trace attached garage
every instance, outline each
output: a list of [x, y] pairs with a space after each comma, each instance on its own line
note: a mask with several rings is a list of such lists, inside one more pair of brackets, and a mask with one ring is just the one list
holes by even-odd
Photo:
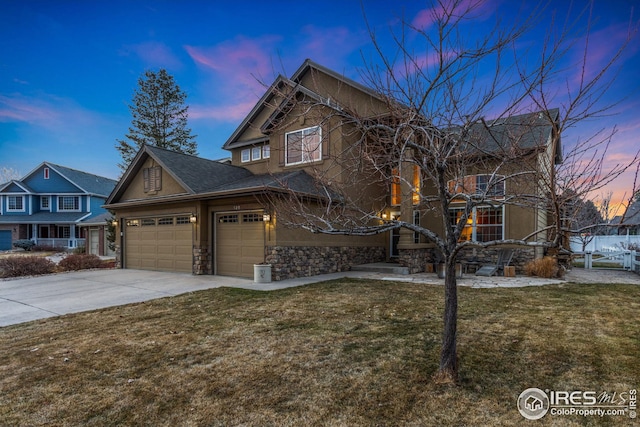
[[191, 273], [193, 266], [192, 246], [193, 238], [193, 226], [190, 222], [190, 215], [182, 215], [126, 219], [124, 226], [124, 267], [135, 269], [169, 271]]
[[215, 215], [216, 266], [216, 274], [228, 276], [246, 277], [253, 278], [253, 265], [263, 263], [265, 252], [265, 231], [262, 212], [232, 212], [230, 213], [219, 213]]
[[11, 250], [12, 248], [12, 234], [11, 230], [0, 230], [0, 250]]

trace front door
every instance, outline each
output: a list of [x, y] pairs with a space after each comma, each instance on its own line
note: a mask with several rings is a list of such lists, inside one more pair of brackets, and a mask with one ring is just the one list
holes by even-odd
[[[390, 238], [390, 249], [389, 253], [391, 258], [396, 258], [399, 256], [398, 245], [400, 238], [400, 228], [396, 228], [392, 230]], [[391, 212], [390, 215], [391, 220], [400, 220], [400, 212]]]

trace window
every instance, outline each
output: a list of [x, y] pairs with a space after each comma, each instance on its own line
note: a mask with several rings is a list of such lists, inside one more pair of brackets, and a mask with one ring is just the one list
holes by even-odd
[[158, 225], [173, 225], [174, 221], [174, 218], [172, 217], [164, 217], [158, 219]]
[[41, 210], [49, 210], [50, 208], [50, 200], [49, 196], [41, 196], [40, 199], [40, 204]]
[[49, 168], [47, 168], [45, 167], [43, 171], [44, 179], [47, 180], [49, 179]]
[[58, 237], [61, 238], [70, 238], [70, 226], [59, 226], [58, 229]]
[[262, 147], [262, 155], [263, 159], [267, 159], [270, 158], [270, 146], [271, 145], [267, 144]]
[[247, 214], [243, 214], [243, 222], [262, 222], [264, 217], [265, 216], [261, 213], [251, 213]]
[[7, 199], [7, 210], [10, 211], [24, 211], [24, 197], [22, 196], [8, 196]]
[[504, 176], [500, 175], [494, 175], [485, 174], [481, 175], [469, 175], [460, 179], [448, 181], [448, 189], [451, 194], [474, 194], [497, 198], [503, 197], [505, 193], [505, 185]]
[[313, 162], [321, 160], [322, 149], [321, 136], [321, 128], [317, 126], [285, 134], [285, 161], [286, 165], [292, 165]]
[[250, 149], [243, 149], [241, 152], [241, 162], [245, 163], [250, 161]]
[[222, 215], [218, 217], [218, 222], [221, 223], [237, 223], [239, 222], [239, 218], [237, 214], [229, 214], [227, 215]]
[[144, 192], [156, 191], [160, 191], [162, 187], [162, 171], [161, 167], [157, 166], [156, 167], [146, 168], [143, 170], [144, 186]]
[[180, 216], [176, 217], [176, 225], [180, 225], [189, 224], [190, 222], [190, 217], [188, 216]]
[[141, 226], [155, 226], [156, 224], [156, 220], [153, 218], [146, 218], [141, 220]]
[[79, 196], [58, 196], [58, 211], [79, 211]]
[[253, 147], [251, 150], [251, 159], [252, 161], [259, 160], [261, 159], [261, 155], [262, 151], [261, 147]]
[[[503, 208], [483, 207], [477, 207], [472, 211], [470, 216], [467, 220], [460, 237], [460, 241], [469, 241], [486, 242], [503, 239]], [[451, 208], [449, 212], [451, 224], [456, 224], [460, 221], [463, 213], [463, 208]]]
[[[420, 212], [418, 211], [414, 211], [413, 214], [413, 224], [417, 226], [420, 226]], [[420, 237], [421, 237], [420, 233], [416, 232], [414, 232], [414, 243], [420, 243]]]
[[[401, 177], [400, 177], [397, 169], [393, 169], [392, 173], [391, 194], [391, 205], [400, 205], [402, 200], [401, 185]], [[421, 173], [420, 169], [418, 165], [413, 165], [412, 187], [412, 201], [413, 205], [417, 205], [420, 203], [421, 195], [420, 197], [421, 183]]]

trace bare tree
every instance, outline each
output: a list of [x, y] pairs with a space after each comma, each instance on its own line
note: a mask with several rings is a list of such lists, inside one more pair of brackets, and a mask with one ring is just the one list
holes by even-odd
[[8, 182], [12, 180], [17, 180], [21, 178], [21, 177], [20, 173], [16, 169], [9, 167], [4, 167], [0, 168], [0, 183], [4, 183]]
[[[370, 34], [381, 59], [366, 66], [362, 76], [383, 108], [366, 108], [344, 100], [282, 94], [288, 111], [318, 119], [331, 132], [341, 132], [342, 139], [352, 142], [332, 153], [332, 161], [341, 167], [314, 170], [322, 198], [309, 198], [293, 191], [272, 200], [281, 221], [316, 233], [361, 235], [372, 235], [402, 228], [428, 242], [445, 265], [443, 341], [438, 375], [443, 381], [457, 380], [457, 297], [456, 260], [468, 248], [484, 249], [507, 244], [559, 253], [567, 249], [571, 223], [565, 215], [571, 204], [597, 191], [638, 162], [638, 155], [610, 171], [602, 168], [613, 132], [595, 134], [568, 145], [563, 153], [560, 136], [584, 120], [605, 115], [612, 105], [602, 104], [602, 98], [612, 82], [611, 73], [624, 45], [594, 74], [587, 75], [589, 56], [588, 27], [584, 39], [582, 63], [570, 69], [583, 69], [577, 83], [563, 72], [578, 20], [568, 22], [559, 35], [551, 31], [540, 52], [522, 51], [519, 45], [541, 11], [536, 9], [531, 18], [509, 24], [499, 21], [481, 37], [471, 38], [465, 31], [473, 21], [482, 2], [455, 0], [434, 2], [429, 28], [420, 28], [405, 22], [401, 33], [394, 36], [395, 52], [388, 56], [374, 33]], [[473, 228], [480, 220], [504, 207], [537, 214], [537, 227], [526, 235], [505, 237], [495, 227]], [[420, 222], [410, 218], [381, 218], [380, 213], [390, 203], [388, 199], [376, 198], [369, 188], [390, 186], [401, 193], [403, 212], [419, 212]], [[566, 96], [559, 96], [558, 88], [566, 88]], [[485, 22], [473, 28], [487, 28]], [[336, 171], [351, 171], [348, 175]]]

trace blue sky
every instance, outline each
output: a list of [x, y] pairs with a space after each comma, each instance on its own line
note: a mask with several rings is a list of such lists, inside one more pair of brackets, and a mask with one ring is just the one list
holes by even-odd
[[[375, 57], [363, 15], [364, 8], [370, 26], [381, 36], [398, 29], [400, 18], [417, 24], [424, 15], [426, 2], [416, 1], [352, 0], [262, 1], [158, 1], [0, 0], [0, 167], [10, 167], [25, 175], [44, 160], [113, 178], [121, 174], [116, 164], [121, 160], [114, 144], [127, 133], [131, 118], [128, 106], [140, 75], [147, 69], [166, 68], [188, 95], [190, 110], [189, 125], [197, 136], [200, 156], [215, 159], [229, 155], [220, 148], [264, 91], [261, 81], [269, 85], [278, 73], [290, 75], [308, 58], [359, 81], [364, 58]], [[620, 76], [611, 90], [612, 95], [629, 97], [614, 109], [618, 114], [595, 126], [617, 124], [619, 129], [610, 150], [610, 163], [627, 158], [632, 149], [640, 146], [640, 43], [637, 36], [622, 59]], [[637, 25], [640, 12], [640, 0], [596, 0], [592, 55], [605, 57], [631, 22]], [[512, 14], [515, 2], [508, 0], [487, 0], [483, 6], [485, 13]], [[630, 174], [610, 188], [620, 194], [632, 185]], [[553, 7], [565, 8], [569, 2], [555, 1]]]

